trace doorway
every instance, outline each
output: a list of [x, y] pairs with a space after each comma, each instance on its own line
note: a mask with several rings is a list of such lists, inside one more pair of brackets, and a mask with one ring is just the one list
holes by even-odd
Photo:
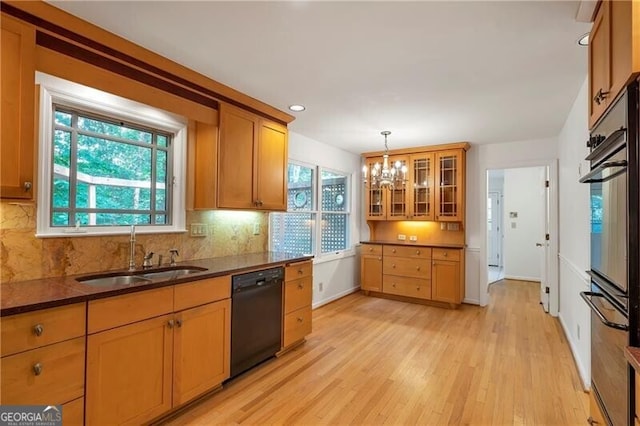
[[487, 285], [505, 278], [515, 280], [540, 283], [540, 302], [545, 311], [549, 312], [549, 297], [548, 270], [549, 246], [548, 242], [549, 228], [549, 191], [548, 182], [549, 171], [547, 166], [526, 167], [487, 170], [486, 249]]

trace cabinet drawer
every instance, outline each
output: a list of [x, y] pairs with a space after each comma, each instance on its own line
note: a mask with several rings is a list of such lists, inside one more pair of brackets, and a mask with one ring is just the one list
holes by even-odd
[[62, 425], [69, 425], [73, 426], [78, 425], [84, 425], [84, 398], [78, 398], [78, 399], [71, 401], [62, 405]]
[[383, 251], [384, 256], [403, 257], [415, 258], [422, 259], [431, 259], [431, 248], [426, 247], [408, 246], [401, 246], [387, 245], [389, 246], [384, 246]]
[[381, 245], [367, 244], [363, 244], [361, 247], [361, 254], [364, 255], [382, 255], [383, 250], [383, 246]]
[[286, 282], [284, 290], [284, 313], [289, 313], [312, 304], [312, 277], [308, 276], [308, 277]]
[[296, 342], [301, 340], [312, 331], [312, 315], [311, 306], [308, 306], [301, 309], [297, 310], [285, 315], [284, 322], [284, 328], [283, 347], [286, 347]]
[[460, 255], [461, 249], [453, 249], [433, 248], [432, 257], [437, 260], [441, 260], [460, 261], [461, 253]]
[[383, 257], [383, 274], [429, 279], [431, 276], [431, 263], [429, 259], [417, 259], [394, 257]]
[[1, 352], [2, 356], [8, 355], [85, 335], [85, 327], [86, 303], [74, 304], [4, 317], [0, 320], [1, 338], [2, 345]]
[[79, 337], [74, 339], [5, 357], [1, 359], [2, 376], [1, 381], [1, 403], [21, 405], [30, 404], [37, 404], [58, 405], [80, 397], [84, 394], [85, 337]]
[[307, 261], [290, 264], [285, 267], [285, 281], [288, 281], [309, 276], [312, 276], [312, 261]]
[[419, 298], [429, 300], [431, 299], [431, 280], [427, 279], [412, 278], [389, 275], [383, 275], [383, 293]]
[[230, 298], [231, 292], [231, 278], [228, 274], [224, 276], [207, 279], [181, 284], [176, 284], [174, 290], [174, 312], [220, 300]]
[[174, 290], [173, 286], [167, 286], [162, 288], [90, 301], [88, 305], [88, 315], [87, 326], [89, 334], [165, 314], [173, 312], [173, 294]]

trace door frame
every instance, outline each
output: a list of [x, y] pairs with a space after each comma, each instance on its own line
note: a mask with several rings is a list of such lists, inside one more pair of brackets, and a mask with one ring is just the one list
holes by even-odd
[[506, 169], [536, 167], [548, 167], [549, 173], [549, 231], [550, 235], [548, 265], [547, 264], [549, 292], [549, 315], [558, 316], [559, 304], [559, 280], [558, 247], [559, 232], [558, 227], [558, 218], [559, 214], [558, 205], [558, 159], [553, 159], [546, 159], [515, 161], [507, 161], [503, 159], [496, 161], [490, 161], [482, 171], [482, 176], [480, 180], [482, 186], [481, 209], [482, 218], [481, 223], [482, 242], [480, 248], [480, 269], [480, 306], [486, 306], [489, 302], [489, 295], [487, 255], [488, 248], [487, 219], [488, 171], [496, 169]]
[[[502, 192], [500, 191], [488, 191], [487, 194], [488, 198], [490, 198], [489, 194], [496, 194], [497, 205], [498, 207], [493, 212], [493, 222], [498, 226], [497, 233], [497, 242], [496, 247], [497, 261], [497, 265], [499, 268], [503, 266], [503, 257], [502, 253], [503, 251], [503, 216], [502, 212], [503, 206], [501, 202], [503, 197]], [[487, 257], [487, 263], [489, 266], [489, 260]], [[489, 244], [486, 246], [489, 247]]]

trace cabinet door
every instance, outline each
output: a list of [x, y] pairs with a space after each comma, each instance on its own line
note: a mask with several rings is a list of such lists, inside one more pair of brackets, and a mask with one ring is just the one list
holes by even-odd
[[609, 66], [610, 50], [610, 1], [603, 1], [600, 6], [596, 15], [589, 40], [589, 100], [590, 128], [603, 113], [607, 106], [606, 98], [600, 99], [598, 93], [609, 92], [610, 86], [610, 70]]
[[382, 255], [363, 255], [361, 257], [361, 289], [380, 292], [382, 291]]
[[[607, 104], [611, 104], [611, 102], [626, 85], [633, 72], [639, 71], [638, 66], [640, 55], [640, 35], [636, 35], [635, 44], [632, 38], [633, 31], [633, 8], [640, 9], [640, 4], [636, 1], [634, 5], [631, 1], [608, 1], [609, 5], [610, 24], [610, 86], [610, 92]], [[640, 20], [640, 13], [636, 10], [636, 21]], [[638, 21], [636, 33], [640, 30], [640, 23]], [[633, 69], [634, 60], [637, 68]]]
[[220, 104], [220, 117], [218, 151], [218, 190], [217, 203], [220, 208], [255, 208], [255, 178], [254, 167], [257, 153], [253, 151], [259, 136], [257, 119], [254, 115], [242, 110], [225, 104]]
[[432, 153], [410, 155], [409, 166], [409, 180], [408, 184], [409, 192], [409, 215], [411, 219], [418, 220], [426, 220], [433, 221], [435, 216], [434, 211], [434, 154]]
[[463, 221], [464, 213], [463, 198], [464, 184], [463, 175], [464, 163], [463, 150], [453, 150], [437, 152], [435, 157], [436, 161], [436, 184], [437, 188], [436, 201], [436, 221], [454, 221], [459, 222]]
[[86, 424], [142, 424], [162, 414], [171, 408], [173, 329], [173, 313], [101, 332], [88, 336], [87, 351], [86, 394]]
[[217, 165], [218, 147], [218, 125], [198, 122], [192, 127], [195, 132], [194, 144], [188, 148], [188, 154], [194, 156], [193, 163], [190, 161], [189, 166], [194, 165], [194, 173], [192, 182], [194, 206], [195, 209], [212, 209], [216, 207], [217, 180], [216, 165]]
[[256, 167], [257, 179], [257, 187], [256, 200], [258, 204], [256, 208], [268, 210], [286, 210], [287, 206], [287, 165], [288, 159], [287, 128], [276, 123], [262, 120], [260, 126], [260, 136], [257, 149], [257, 162]]
[[3, 14], [1, 18], [0, 54], [1, 70], [1, 77], [0, 140], [0, 198], [20, 198], [29, 199], [33, 197], [33, 180], [35, 139], [34, 130], [35, 107], [34, 103], [35, 85], [35, 31], [33, 27], [11, 18]]
[[230, 299], [219, 301], [177, 313], [176, 320], [174, 354], [174, 369], [173, 406], [178, 406], [211, 389], [222, 383], [230, 374], [230, 316], [231, 306]]
[[[388, 201], [387, 220], [407, 220], [409, 217], [409, 193], [407, 184], [394, 186], [394, 189], [385, 189], [388, 194]], [[398, 162], [400, 163], [401, 167], [404, 166], [408, 168], [408, 157], [404, 156], [399, 157], [395, 156], [389, 158], [389, 167], [393, 167]], [[406, 174], [405, 179], [409, 178], [408, 173]]]
[[376, 157], [374, 158], [365, 158], [365, 164], [367, 167], [367, 175], [368, 181], [365, 187], [365, 210], [366, 220], [386, 220], [386, 205], [387, 195], [383, 189], [379, 188], [373, 188], [370, 186], [371, 178], [371, 172], [377, 163], [382, 168], [382, 157]]
[[460, 262], [437, 260], [433, 260], [432, 265], [432, 299], [438, 301], [458, 304], [461, 303], [460, 296]]

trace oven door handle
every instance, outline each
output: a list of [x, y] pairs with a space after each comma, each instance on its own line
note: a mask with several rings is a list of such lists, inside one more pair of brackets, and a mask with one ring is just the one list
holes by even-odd
[[[618, 161], [612, 161], [603, 163], [586, 175], [579, 179], [579, 183], [592, 183], [605, 182], [625, 172], [628, 164], [626, 160], [620, 160]], [[619, 166], [620, 170], [619, 170], [605, 177], [601, 177], [602, 172], [606, 169], [618, 167]]]
[[628, 326], [624, 324], [615, 323], [608, 320], [593, 303], [589, 297], [605, 297], [602, 294], [594, 292], [580, 292], [580, 295], [590, 308], [598, 317], [603, 324], [609, 327], [625, 331], [628, 331]]

